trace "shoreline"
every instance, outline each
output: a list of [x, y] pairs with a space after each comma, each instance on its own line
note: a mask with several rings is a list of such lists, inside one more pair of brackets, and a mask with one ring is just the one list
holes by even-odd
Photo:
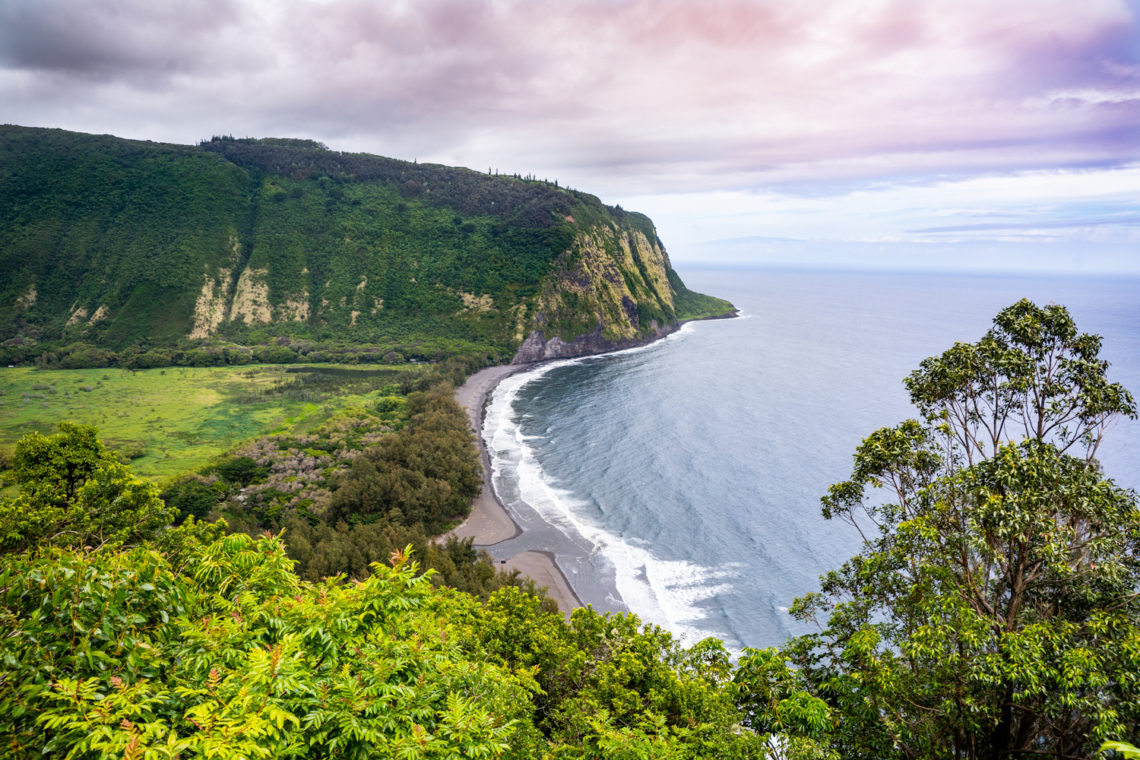
[[522, 530], [508, 513], [494, 492], [490, 459], [482, 438], [483, 411], [488, 398], [500, 381], [511, 375], [526, 369], [529, 365], [497, 365], [480, 370], [468, 377], [464, 384], [455, 390], [455, 398], [468, 414], [470, 428], [474, 434], [483, 472], [483, 484], [480, 492], [473, 502], [471, 512], [465, 520], [445, 535], [461, 538], [472, 538], [475, 546], [489, 546], [519, 536]]
[[[480, 492], [473, 502], [471, 512], [465, 520], [445, 535], [473, 539], [473, 547], [486, 548], [521, 535], [523, 531], [511, 516], [494, 491], [490, 458], [482, 438], [483, 411], [487, 400], [498, 383], [507, 377], [531, 368], [533, 364], [511, 364], [493, 366], [477, 371], [455, 393], [456, 400], [467, 411], [471, 428], [474, 432], [483, 471], [483, 484]], [[539, 585], [545, 587], [548, 596], [556, 602], [560, 611], [567, 616], [576, 608], [585, 606], [558, 565], [553, 552], [542, 550], [525, 550], [496, 562], [509, 570], [516, 570]]]
[[[479, 370], [470, 376], [455, 392], [455, 398], [468, 414], [470, 428], [474, 434], [482, 468], [483, 482], [480, 492], [473, 501], [470, 514], [464, 521], [447, 533], [443, 537], [471, 538], [473, 546], [485, 549], [518, 537], [524, 532], [494, 491], [490, 458], [482, 437], [483, 415], [489, 397], [500, 382], [511, 375], [529, 370], [540, 364], [564, 358], [579, 357], [552, 357], [532, 362], [497, 365]], [[564, 615], [568, 616], [573, 609], [586, 606], [571, 585], [550, 549], [528, 549], [495, 561], [509, 570], [516, 570], [546, 589], [548, 596], [554, 600]], [[735, 309], [729, 313], [679, 321], [675, 328], [646, 340], [637, 341], [632, 345], [614, 346], [604, 352], [586, 353], [581, 356], [593, 356], [645, 346], [663, 339], [676, 332], [687, 322], [735, 318], [740, 313]]]

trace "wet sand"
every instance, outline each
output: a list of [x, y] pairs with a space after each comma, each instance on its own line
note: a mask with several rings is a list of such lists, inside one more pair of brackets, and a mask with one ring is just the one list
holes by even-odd
[[[483, 468], [483, 486], [481, 492], [474, 500], [471, 513], [467, 519], [448, 534], [461, 538], [472, 538], [476, 547], [487, 547], [518, 536], [522, 531], [512, 519], [494, 493], [491, 483], [490, 460], [483, 444], [481, 433], [483, 408], [490, 392], [505, 377], [528, 368], [527, 365], [503, 365], [483, 369], [470, 376], [456, 392], [456, 399], [468, 413], [471, 427], [475, 433]], [[583, 605], [570, 586], [565, 576], [557, 565], [552, 552], [531, 550], [520, 552], [508, 558], [502, 566], [508, 569], [516, 569], [540, 586], [545, 586], [549, 597], [555, 600], [564, 614]]]
[[557, 564], [553, 552], [530, 550], [520, 552], [507, 560], [503, 566], [510, 570], [517, 569], [523, 575], [533, 580], [537, 585], [546, 587], [548, 596], [557, 602], [560, 610], [567, 616], [575, 608], [584, 606], [580, 601]]

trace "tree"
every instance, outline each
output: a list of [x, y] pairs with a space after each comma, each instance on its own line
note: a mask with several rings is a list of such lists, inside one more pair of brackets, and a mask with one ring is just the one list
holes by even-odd
[[134, 545], [151, 538], [168, 525], [176, 512], [163, 505], [155, 484], [137, 478], [98, 439], [94, 427], [60, 422], [58, 433], [47, 437], [34, 432], [20, 439], [15, 448], [13, 474], [21, 491], [13, 498], [0, 500], [0, 551], [19, 551], [44, 543], [72, 546]]
[[216, 465], [215, 470], [222, 479], [239, 487], [247, 486], [266, 475], [266, 469], [258, 466], [257, 462], [247, 455], [227, 458]]
[[876, 431], [858, 447], [851, 479], [833, 486], [823, 500], [824, 516], [848, 521], [864, 536], [862, 552], [822, 579], [822, 591], [796, 601], [795, 615], [821, 624], [821, 632], [791, 640], [781, 654], [798, 669], [808, 692], [824, 700], [835, 714], [830, 743], [841, 756], [923, 758], [1088, 757], [1104, 739], [1134, 736], [1140, 721], [1140, 520], [1135, 494], [1107, 480], [1094, 456], [1105, 432], [1115, 418], [1137, 416], [1131, 394], [1106, 378], [1107, 363], [1099, 358], [1100, 337], [1079, 333], [1063, 306], [1037, 307], [1025, 299], [999, 312], [990, 331], [977, 344], [957, 344], [940, 356], [925, 359], [905, 383], [923, 419]]
[[185, 520], [189, 515], [201, 520], [217, 505], [220, 493], [198, 477], [188, 476], [180, 479], [169, 485], [162, 493], [162, 499], [169, 507], [177, 511], [179, 521]]

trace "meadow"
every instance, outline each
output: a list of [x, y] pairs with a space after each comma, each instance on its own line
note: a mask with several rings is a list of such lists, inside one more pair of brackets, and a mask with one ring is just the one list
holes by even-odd
[[385, 396], [396, 395], [422, 371], [415, 365], [361, 368], [332, 365], [249, 365], [230, 367], [185, 367], [139, 370], [112, 369], [50, 370], [26, 368], [0, 368], [0, 450], [9, 450], [21, 436], [33, 431], [50, 435], [61, 420], [95, 425], [106, 444], [130, 459], [135, 474], [160, 481], [201, 467], [218, 455], [251, 438], [277, 432], [304, 433], [345, 409], [374, 405]]

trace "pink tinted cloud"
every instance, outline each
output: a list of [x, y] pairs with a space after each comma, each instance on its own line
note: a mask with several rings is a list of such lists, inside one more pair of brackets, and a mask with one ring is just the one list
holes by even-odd
[[[188, 140], [216, 131], [305, 134], [345, 148], [547, 173], [584, 185], [600, 176], [617, 191], [638, 192], [678, 182], [715, 185], [889, 177], [900, 174], [1124, 163], [1138, 159], [1140, 112], [1140, 30], [1130, 7], [1116, 0], [880, 0], [873, 2], [754, 0], [425, 0], [377, 3], [366, 0], [296, 0], [289, 2], [214, 0], [209, 14], [157, 14], [132, 1], [14, 0], [0, 9], [0, 99], [0, 120], [27, 123], [20, 112], [50, 120], [55, 113], [106, 113], [94, 131], [117, 131], [114, 121], [161, 125], [160, 111], [178, 103], [177, 127], [198, 129]], [[80, 27], [63, 22], [75, 8], [95, 17]], [[4, 74], [25, 84], [4, 98]], [[51, 76], [51, 89], [26, 85]], [[124, 63], [106, 50], [128, 50]]]

